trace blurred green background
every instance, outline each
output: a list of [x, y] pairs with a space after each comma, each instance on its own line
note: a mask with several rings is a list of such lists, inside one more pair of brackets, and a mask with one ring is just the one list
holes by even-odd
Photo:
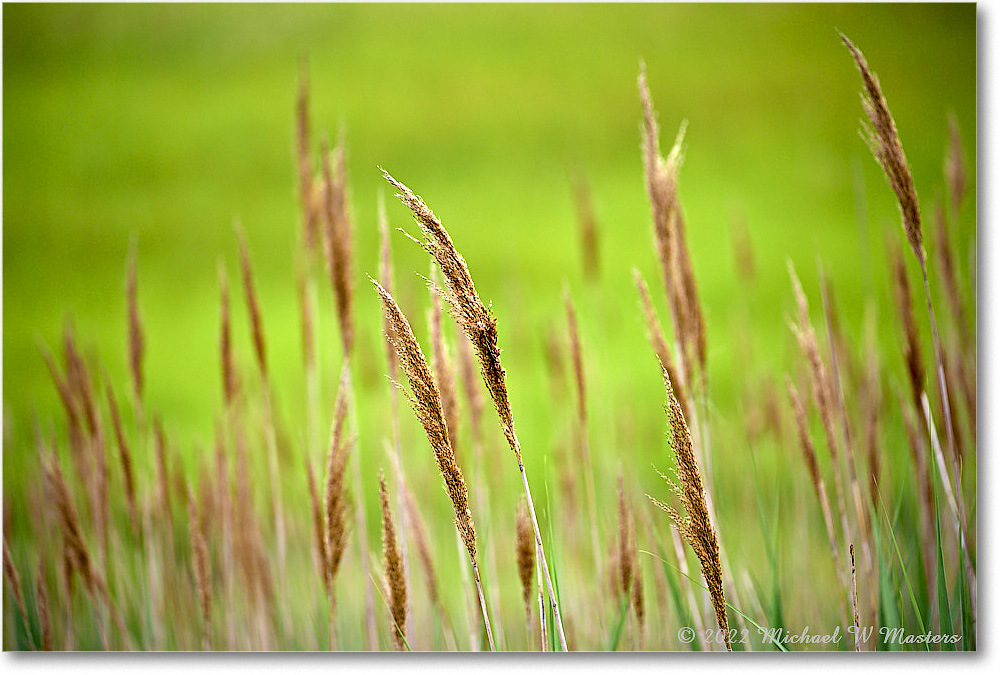
[[[898, 126], [926, 215], [942, 194], [948, 113], [956, 115], [969, 165], [972, 193], [955, 240], [965, 280], [975, 253], [976, 14], [974, 5], [315, 5], [5, 5], [3, 9], [3, 369], [5, 499], [17, 501], [21, 478], [36, 475], [31, 429], [33, 415], [62, 429], [58, 402], [35, 340], [57, 347], [69, 318], [83, 346], [124, 390], [126, 373], [125, 267], [130, 236], [138, 241], [139, 297], [146, 332], [148, 409], [161, 412], [169, 435], [189, 458], [208, 444], [222, 403], [218, 358], [218, 257], [229, 269], [238, 353], [247, 369], [252, 365], [232, 225], [239, 218], [250, 240], [280, 414], [293, 441], [302, 434], [303, 384], [293, 262], [300, 221], [294, 159], [294, 110], [300, 57], [309, 61], [315, 153], [320, 133], [346, 132], [356, 231], [355, 284], [362, 460], [370, 499], [382, 451], [388, 395], [377, 301], [363, 274], [377, 272], [376, 195], [386, 193], [390, 224], [416, 230], [375, 169], [379, 163], [423, 197], [445, 224], [497, 316], [515, 416], [529, 471], [540, 476], [550, 449], [569, 443], [574, 401], [569, 381], [553, 386], [544, 354], [547, 332], [563, 339], [562, 287], [566, 282], [577, 306], [587, 372], [593, 448], [601, 493], [611, 493], [618, 468], [646, 492], [664, 492], [650, 465], [665, 466], [663, 390], [645, 335], [630, 271], [635, 265], [650, 282], [662, 321], [668, 317], [652, 241], [639, 142], [638, 63], [644, 59], [666, 149], [683, 119], [689, 121], [681, 190], [693, 263], [707, 319], [717, 480], [722, 524], [757, 515], [751, 494], [739, 487], [748, 469], [743, 428], [748, 396], [765, 372], [778, 380], [799, 358], [785, 320], [794, 309], [785, 260], [794, 261], [818, 316], [817, 259], [834, 282], [846, 331], [859, 345], [865, 296], [877, 299], [877, 327], [888, 369], [903, 374], [884, 258], [886, 241], [901, 241], [893, 195], [858, 133], [862, 116], [859, 75], [835, 28], [852, 38], [878, 75]], [[427, 255], [398, 233], [393, 237], [398, 297], [425, 341]], [[602, 275], [598, 284], [585, 284], [570, 179], [580, 170], [589, 178], [600, 231]], [[340, 359], [329, 289], [323, 288], [321, 324], [324, 402], [332, 400]], [[783, 468], [808, 491], [797, 449], [772, 449], [759, 457], [768, 481], [782, 480]], [[733, 222], [745, 222], [756, 264], [756, 281], [742, 281], [734, 266]], [[425, 443], [408, 413], [403, 432], [411, 444]], [[513, 462], [504, 462], [508, 484], [517, 484]], [[430, 458], [418, 444], [411, 464]]]

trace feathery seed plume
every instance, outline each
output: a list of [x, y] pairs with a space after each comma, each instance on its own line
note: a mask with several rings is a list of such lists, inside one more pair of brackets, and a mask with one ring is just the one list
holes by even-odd
[[936, 210], [936, 251], [942, 278], [958, 331], [964, 346], [970, 348], [970, 336], [967, 325], [965, 306], [961, 296], [956, 272], [954, 251], [949, 240], [943, 207], [939, 204]]
[[345, 356], [351, 353], [354, 332], [352, 314], [352, 224], [349, 210], [344, 141], [342, 137], [332, 153], [328, 151], [326, 139], [322, 141], [324, 195], [323, 208], [326, 236], [325, 252], [335, 299]]
[[347, 362], [344, 363], [335, 403], [327, 465], [324, 502], [326, 563], [327, 584], [330, 589], [332, 600], [334, 583], [347, 541], [347, 529], [348, 497], [346, 493], [345, 478], [346, 466], [352, 444], [344, 439], [347, 408], [347, 394], [349, 371]]
[[801, 448], [810, 478], [816, 491], [823, 515], [831, 548], [837, 560], [837, 549], [831, 509], [826, 491], [825, 484], [820, 473], [815, 449], [808, 428], [806, 413], [801, 398], [790, 377], [786, 376], [786, 384]]
[[220, 356], [223, 385], [224, 402], [227, 409], [233, 404], [238, 392], [238, 379], [234, 361], [232, 342], [229, 303], [229, 293], [226, 273], [224, 265], [220, 259], [218, 265], [218, 275], [220, 290]]
[[473, 438], [478, 437], [484, 405], [482, 394], [476, 372], [472, 345], [467, 335], [463, 334], [458, 336], [459, 350], [459, 369], [469, 413]]
[[79, 402], [83, 418], [91, 440], [97, 433], [98, 422], [96, 408], [93, 398], [90, 380], [86, 365], [77, 348], [71, 324], [67, 324], [64, 339], [64, 344], [66, 363], [66, 381], [70, 392]]
[[523, 500], [519, 503], [516, 521], [516, 554], [517, 566], [522, 589], [522, 595], [527, 615], [531, 615], [532, 591], [532, 577], [535, 570], [535, 545], [529, 517], [526, 506]]
[[623, 594], [630, 594], [633, 578], [635, 553], [633, 549], [631, 520], [629, 510], [625, 498], [623, 477], [620, 473], [618, 483], [618, 519], [619, 523], [617, 561], [617, 565], [619, 592]]
[[967, 179], [965, 164], [965, 160], [960, 133], [955, 115], [951, 113], [948, 120], [949, 124], [949, 142], [947, 154], [945, 171], [949, 190], [949, 202], [954, 213], [958, 213], [966, 191]]
[[[378, 219], [380, 234], [380, 250], [379, 279], [381, 284], [391, 294], [393, 290], [393, 277], [391, 243], [389, 234], [387, 214], [385, 208], [384, 196], [380, 190], [378, 204]], [[398, 359], [390, 341], [386, 339], [386, 347], [389, 375], [390, 379], [395, 380], [398, 367]], [[388, 333], [389, 329], [388, 320], [383, 316], [383, 332]]]
[[133, 245], [129, 258], [129, 265], [127, 281], [127, 293], [129, 324], [129, 360], [134, 392], [137, 400], [141, 401], [144, 381], [142, 366], [145, 344], [144, 334], [138, 308], [137, 291], [137, 256], [135, 247]]
[[429, 321], [432, 343], [432, 367], [440, 389], [442, 408], [448, 431], [449, 441], [457, 456], [458, 451], [457, 438], [459, 419], [457, 391], [452, 364], [444, 338], [442, 321], [443, 311], [440, 299], [440, 290], [436, 280], [435, 268], [431, 267], [431, 286], [432, 304], [429, 314]]
[[382, 533], [385, 573], [390, 599], [390, 610], [394, 624], [393, 635], [397, 650], [402, 651], [406, 648], [405, 638], [407, 606], [407, 592], [399, 548], [394, 526], [384, 474], [380, 471], [379, 477], [382, 518]]
[[668, 397], [665, 409], [671, 429], [671, 444], [677, 465], [676, 472], [680, 480], [680, 487], [664, 477], [673, 490], [680, 496], [685, 515], [681, 515], [677, 510], [647, 495], [652, 501], [669, 515], [679, 533], [693, 549], [700, 563], [702, 572], [708, 588], [719, 627], [724, 632], [727, 649], [731, 651], [718, 541], [715, 530], [710, 520], [703, 483], [694, 453], [690, 431], [673, 391], [669, 377], [664, 368], [662, 373]]
[[596, 281], [600, 275], [599, 237], [591, 194], [590, 186], [584, 174], [580, 172], [574, 182], [574, 194], [580, 238], [584, 275], [589, 281]]
[[656, 249], [660, 260], [674, 325], [674, 332], [681, 345], [683, 360], [682, 367], [690, 384], [696, 358], [704, 375], [707, 352], [704, 319], [700, 305], [686, 240], [683, 216], [678, 197], [678, 177], [683, 158], [682, 146], [687, 122], [682, 123], [674, 143], [666, 159], [659, 154], [659, 131], [646, 77], [645, 64], [640, 64], [639, 87], [644, 116], [643, 132], [643, 156], [646, 174], [647, 190], [652, 211]]
[[26, 609], [20, 577], [12, 559], [7, 542], [5, 537], [3, 544], [3, 566], [4, 574], [7, 578], [12, 590], [13, 595], [24, 626], [25, 633], [27, 634], [32, 645], [34, 648], [34, 642], [30, 628], [30, 622]]
[[46, 572], [43, 558], [39, 562], [36, 589], [36, 605], [37, 609], [41, 635], [41, 649], [44, 651], [53, 651], [52, 632], [48, 591], [46, 587]]
[[650, 296], [647, 284], [638, 269], [633, 268], [633, 275], [640, 297], [647, 330], [647, 337], [662, 368], [665, 368], [674, 386], [674, 391], [686, 418], [690, 413], [686, 392], [666, 341], [665, 337]]
[[315, 367], [315, 357], [314, 334], [312, 314], [305, 271], [301, 265], [296, 269], [296, 287], [299, 310], [301, 329], [303, 364], [307, 372]]
[[917, 258], [923, 266], [925, 260], [919, 205], [913, 180], [894, 121], [882, 92], [877, 76], [871, 72], [863, 55], [847, 37], [841, 33], [841, 38], [850, 51], [862, 76], [863, 86], [862, 104], [872, 126], [864, 128], [864, 137], [871, 151], [882, 167], [897, 198], [901, 210], [905, 234]]
[[914, 407], [918, 415], [923, 414], [920, 400], [925, 387], [925, 370], [920, 347], [919, 331], [914, 314], [909, 281], [904, 260], [902, 255], [898, 248], [894, 248], [891, 254], [892, 258], [893, 276], [896, 300], [904, 332], [904, 342], [903, 349]]
[[209, 557], [208, 546], [203, 529], [204, 525], [198, 510], [193, 493], [189, 491], [188, 496], [188, 507], [189, 527], [194, 571], [203, 627], [203, 642], [207, 650], [211, 648], [210, 636], [211, 630], [211, 566]]
[[637, 556], [633, 562], [634, 568], [634, 578], [632, 584], [632, 605], [636, 616], [638, 627], [638, 634], [640, 649], [642, 648], [643, 637], [645, 622], [645, 605], [643, 591], [643, 586], [641, 569]]
[[450, 442], [439, 391], [435, 379], [407, 320], [393, 298], [378, 282], [371, 280], [381, 298], [385, 314], [392, 330], [387, 335], [400, 360], [400, 364], [409, 381], [413, 394], [404, 391], [418, 420], [424, 428], [455, 511], [457, 529], [473, 561], [476, 555], [476, 537], [472, 521], [467, 487]]
[[520, 462], [520, 449], [514, 434], [514, 426], [497, 339], [496, 320], [479, 298], [465, 261], [455, 248], [450, 236], [441, 223], [424, 202], [404, 185], [396, 180], [383, 169], [384, 176], [399, 192], [398, 196], [416, 216], [416, 220], [424, 235], [424, 239], [419, 243], [437, 262], [443, 274], [445, 284], [444, 295], [459, 326], [470, 338], [481, 364], [484, 381], [494, 401], [505, 437]]
[[76, 403], [67, 380], [60, 375], [53, 356], [46, 346], [39, 340], [38, 346], [57, 391], [61, 403], [67, 418], [69, 435], [69, 443], [75, 469], [82, 484], [91, 486], [91, 476], [93, 471], [92, 458], [85, 448], [85, 440], [82, 429]]
[[428, 533], [425, 524], [413, 495], [406, 483], [398, 463], [395, 465], [398, 485], [402, 493], [406, 517], [406, 522], [409, 526], [415, 542], [418, 556], [425, 574], [428, 593], [432, 605], [444, 616], [443, 608], [439, 594], [437, 577], [434, 568]]
[[171, 512], [171, 504], [169, 484], [169, 475], [167, 459], [167, 445], [161, 422], [158, 415], [154, 419], [155, 448], [157, 472], [157, 477], [159, 493], [158, 497], [163, 511], [163, 516], [169, 520]]
[[317, 568], [327, 594], [330, 594], [329, 579], [326, 567], [328, 558], [326, 547], [324, 512], [323, 505], [321, 504], [310, 457], [306, 454], [305, 465], [310, 503], [310, 507], [313, 523]]
[[582, 352], [577, 323], [576, 313], [569, 292], [568, 286], [564, 285], [563, 296], [567, 318], [570, 352], [574, 370], [574, 378], [576, 386], [577, 400], [577, 412], [581, 430], [585, 429], [587, 420], [586, 395], [586, 385], [582, 359]]
[[[456, 322], [472, 343], [479, 359], [483, 378], [497, 411], [503, 433], [518, 463], [530, 513], [541, 565], [546, 579], [560, 644], [565, 649], [567, 644], [557, 601], [541, 542], [541, 538], [526, 476], [508, 397], [504, 370], [500, 360], [500, 351], [497, 341], [496, 320], [487, 309], [478, 295], [465, 261], [458, 252], [445, 228], [425, 203], [408, 188], [382, 169], [383, 176], [400, 191], [396, 194], [413, 213], [424, 237], [419, 243], [437, 262], [445, 280], [444, 297], [448, 302]], [[474, 569], [488, 635], [490, 630], [484, 602], [478, 582], [478, 570], [472, 555]], [[404, 318], [402, 322], [409, 332], [410, 340], [426, 371], [426, 363]], [[395, 308], [395, 313], [402, 317], [394, 301], [386, 303], [386, 298], [391, 299], [379, 286], [388, 313], [390, 304]], [[440, 395], [433, 399], [428, 398], [424, 406], [435, 400], [440, 408]], [[437, 393], [432, 379], [427, 379], [430, 384]], [[431, 438], [430, 426], [425, 425]], [[408, 372], [412, 387], [413, 379]]]
[[834, 404], [832, 388], [825, 366], [820, 355], [817, 338], [809, 317], [807, 299], [790, 260], [788, 269], [796, 298], [799, 313], [798, 324], [791, 324], [792, 330], [806, 359], [809, 371], [813, 394], [820, 413], [822, 424], [835, 466], [839, 466], [839, 446], [836, 440], [834, 421]]
[[242, 228], [237, 222], [235, 229], [238, 241], [244, 291], [251, 323], [252, 335], [256, 359], [263, 379], [268, 377], [265, 345], [262, 320], [258, 301], [254, 286], [253, 275], [245, 233]]
[[131, 451], [127, 440], [124, 435], [117, 404], [110, 382], [109, 378], [105, 377], [108, 403], [115, 435], [119, 451], [119, 455], [122, 468], [124, 486], [129, 515], [134, 534], [138, 536], [138, 512], [136, 502], [136, 495], [134, 474]]
[[307, 251], [311, 253], [315, 251], [319, 234], [318, 228], [319, 216], [312, 202], [313, 186], [311, 162], [309, 156], [310, 134], [309, 101], [309, 80], [307, 62], [303, 59], [300, 66], [299, 90], [296, 105], [296, 145], [299, 176], [300, 199], [303, 215], [304, 237]]

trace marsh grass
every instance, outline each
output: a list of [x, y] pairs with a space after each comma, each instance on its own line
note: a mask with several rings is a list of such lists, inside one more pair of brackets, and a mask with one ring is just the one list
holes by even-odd
[[[837, 317], [837, 279], [818, 270], [819, 292], [789, 264], [791, 332], [800, 353], [786, 372], [748, 373], [741, 381], [746, 410], [723, 410], [709, 385], [713, 350], [743, 349], [743, 337], [709, 327], [713, 308], [699, 296], [695, 262], [706, 252], [689, 246], [688, 234], [703, 223], [684, 218], [680, 176], [686, 125], [664, 158], [645, 66], [641, 66], [636, 114], [652, 234], [649, 256], [663, 282], [650, 287], [637, 266], [632, 273], [640, 303], [617, 297], [615, 330], [645, 332], [659, 367], [644, 353], [648, 377], [661, 377], [665, 391], [615, 411], [605, 387], [614, 377], [598, 327], [608, 317], [595, 292], [625, 274], [601, 254], [618, 229], [597, 226], [598, 181], [574, 184], [585, 284], [550, 298], [542, 336], [550, 369], [533, 382], [522, 368], [508, 373], [501, 361], [501, 329], [511, 361], [532, 348], [523, 328], [534, 319], [492, 310], [489, 287], [477, 288], [456, 240], [420, 197], [383, 170], [423, 236], [414, 240], [432, 259], [428, 295], [409, 271], [396, 283], [388, 212], [380, 197], [377, 223], [354, 222], [345, 135], [314, 150], [308, 72], [303, 64], [294, 110], [294, 158], [302, 229], [292, 267], [302, 341], [302, 392], [281, 390], [264, 329], [276, 321], [253, 273], [249, 231], [234, 227], [248, 351], [234, 335], [227, 267], [218, 262], [220, 407], [210, 447], [187, 447], [170, 418], [152, 402], [144, 360], [156, 343], [143, 325], [137, 245], [133, 240], [125, 264], [122, 369], [107, 368], [68, 323], [58, 353], [39, 343], [63, 416], [34, 423], [38, 470], [8, 487], [32, 512], [4, 533], [5, 649], [459, 650], [472, 649], [790, 649], [790, 643], [732, 643], [740, 629], [789, 628], [805, 618], [839, 625], [962, 634], [961, 642], [932, 649], [976, 649], [976, 363], [974, 280], [965, 278], [951, 239], [970, 185], [956, 123], [949, 124], [943, 175], [948, 206], [938, 209], [930, 257], [913, 176], [882, 89], [857, 47], [843, 38], [861, 74], [869, 144], [900, 206], [903, 234], [921, 269], [931, 335], [913, 305], [910, 275], [900, 243], [880, 271], [880, 290], [895, 289], [897, 342], [887, 351], [869, 334], [855, 334]], [[653, 470], [635, 466], [629, 443], [654, 444], [637, 428], [664, 400], [667, 490], [641, 499]], [[532, 430], [523, 450], [515, 428], [513, 399], [532, 383], [553, 393], [552, 410], [518, 410], [518, 418], [542, 418], [549, 435]], [[790, 550], [830, 583], [804, 602], [796, 599]], [[735, 259], [748, 304], [762, 260], [751, 258], [749, 229], [741, 229]], [[377, 269], [381, 317], [363, 313], [355, 272]], [[738, 497], [715, 488], [719, 471], [746, 470]], [[841, 649], [926, 649], [874, 637]], [[378, 496], [380, 537], [370, 544], [366, 508]], [[755, 512], [761, 528], [739, 532], [733, 508]], [[358, 410], [381, 417], [380, 432], [362, 437]], [[380, 445], [393, 470], [371, 488]], [[769, 468], [785, 462], [792, 490], [779, 490]], [[282, 411], [301, 404], [305, 428], [283, 422]], [[484, 423], [486, 390], [497, 414], [500, 434]], [[415, 419], [398, 414], [400, 391], [410, 404]], [[690, 644], [676, 638], [682, 625], [696, 629]], [[767, 560], [756, 565], [748, 540], [761, 547]], [[462, 571], [456, 575], [451, 540], [455, 539]], [[451, 511], [454, 530], [441, 524], [444, 507]], [[608, 475], [609, 456], [618, 458], [618, 476]], [[823, 314], [817, 331], [808, 298]], [[427, 316], [426, 332], [409, 319]], [[788, 403], [778, 394], [783, 373]]]

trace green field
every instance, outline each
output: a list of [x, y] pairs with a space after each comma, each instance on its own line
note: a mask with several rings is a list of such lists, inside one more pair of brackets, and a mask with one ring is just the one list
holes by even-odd
[[[282, 467], [290, 529], [291, 596], [310, 612], [296, 619], [316, 633], [277, 647], [324, 648], [326, 600], [313, 567], [302, 453], [322, 467], [321, 448], [306, 448], [304, 380], [294, 261], [301, 225], [294, 148], [299, 63], [308, 61], [315, 156], [321, 135], [345, 134], [354, 224], [356, 426], [363, 500], [373, 555], [379, 557], [378, 469], [391, 473], [385, 449], [391, 434], [381, 307], [365, 276], [378, 270], [377, 197], [384, 193], [391, 226], [418, 231], [375, 166], [380, 165], [423, 197], [448, 229], [497, 319], [515, 420], [540, 517], [553, 528], [561, 594], [579, 649], [605, 648], [617, 616], [613, 599], [598, 611], [605, 573], [575, 559], [576, 543], [559, 533], [575, 518], [560, 495], [560, 476], [579, 471], [574, 448], [575, 393], [566, 351], [559, 369], [545, 356], [548, 341], [566, 341], [563, 287], [573, 296], [580, 324], [602, 545], [614, 541], [619, 472], [635, 508], [647, 514], [646, 492], [665, 500], [669, 494], [654, 470], [669, 468], [663, 386], [648, 344], [631, 270], [636, 266], [650, 284], [661, 320], [669, 319], [653, 238], [640, 146], [639, 62], [645, 62], [666, 150], [683, 119], [688, 123], [680, 190], [692, 260], [707, 326], [713, 498], [725, 552], [739, 589], [757, 588], [765, 606], [773, 587], [781, 587], [787, 628], [844, 626], [845, 614], [835, 597], [809, 597], [837, 582], [821, 519], [794, 435], [782, 380], [805, 371], [789, 322], [796, 310], [785, 262], [793, 262], [809, 297], [821, 344], [827, 344], [816, 268], [820, 262], [835, 290], [842, 330], [863, 364], [866, 334], [875, 334], [887, 409], [881, 429], [882, 489], [911, 578], [917, 551], [912, 472], [896, 396], [908, 387], [886, 251], [904, 243], [894, 196], [862, 138], [859, 74], [837, 30], [863, 50], [889, 101], [920, 196], [931, 257], [935, 204], [944, 201], [949, 114], [958, 122], [969, 178], [968, 197], [949, 229], [965, 300], [975, 322], [977, 94], [975, 5], [376, 5], [5, 5], [3, 11], [3, 532], [23, 576], [33, 580], [39, 549], [58, 555], [54, 537], [42, 548], [34, 509], [43, 497], [34, 426], [66, 436], [66, 422], [37, 341], [60, 354], [64, 327], [70, 322], [93, 372], [106, 371], [124, 399], [128, 379], [125, 275], [130, 239], [137, 244], [140, 306], [146, 337], [146, 410], [161, 417], [170, 445], [190, 476], [211, 463], [214, 426], [222, 414], [217, 263], [224, 260], [231, 286], [236, 353], [246, 381], [256, 382], [233, 223], [246, 229], [259, 293], [282, 443], [291, 449]], [[473, 514], [500, 563], [486, 581], [499, 589], [494, 621], [504, 624], [506, 648], [524, 648], [524, 622], [511, 545], [520, 480], [489, 408], [483, 425], [491, 466], [491, 514]], [[426, 515], [441, 578], [460, 579], [450, 508], [421, 428], [403, 407], [400, 430], [410, 483]], [[427, 353], [428, 256], [400, 233], [392, 235], [397, 297]], [[342, 359], [332, 297], [324, 274], [317, 318], [323, 411], [331, 411]], [[579, 171], [590, 183], [600, 235], [601, 278], [584, 280], [572, 184]], [[651, 557], [640, 555], [649, 595], [646, 649], [677, 649], [672, 608], [658, 614]], [[361, 647], [356, 551], [342, 573], [344, 647]], [[783, 432], [748, 438], [747, 421], [762, 415], [768, 390], [778, 394]], [[928, 369], [933, 365], [930, 331], [916, 264], [906, 248]], [[745, 224], [757, 273], [750, 281], [737, 272], [734, 236]], [[13, 604], [4, 593], [4, 649], [22, 648]], [[956, 336], [934, 271], [930, 280], [946, 344]], [[141, 484], [153, 481], [153, 446], [135, 439]], [[444, 590], [458, 626], [465, 620], [464, 587], [456, 581]], [[975, 444], [969, 439], [965, 475], [968, 505], [975, 516]], [[429, 612], [415, 571], [410, 605], [418, 617]], [[897, 610], [906, 626], [916, 628], [908, 595]], [[776, 539], [781, 564], [769, 562], [766, 530]], [[764, 621], [760, 611], [744, 590], [742, 611]], [[861, 418], [864, 402], [847, 390], [847, 407]], [[668, 518], [654, 512], [653, 523], [668, 543]], [[182, 632], [166, 648], [199, 648]], [[80, 631], [79, 648], [100, 647], [94, 634]], [[444, 643], [423, 635], [421, 648], [442, 648]], [[642, 526], [639, 549], [653, 548]], [[952, 550], [947, 583], [958, 573]]]

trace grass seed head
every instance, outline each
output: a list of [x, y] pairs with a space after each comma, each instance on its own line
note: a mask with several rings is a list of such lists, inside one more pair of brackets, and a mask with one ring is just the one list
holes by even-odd
[[519, 502], [516, 520], [516, 555], [517, 567], [522, 589], [522, 597], [526, 610], [530, 615], [532, 600], [532, 581], [535, 571], [535, 542], [532, 527], [526, 505], [523, 499]]
[[268, 374], [265, 344], [262, 319], [258, 300], [254, 285], [253, 272], [245, 233], [242, 227], [237, 223], [235, 228], [238, 240], [243, 286], [251, 324], [251, 330], [255, 356], [262, 377], [266, 379]]
[[345, 437], [345, 423], [347, 408], [349, 366], [346, 361], [342, 370], [334, 411], [327, 462], [324, 501], [326, 566], [327, 585], [332, 592], [334, 580], [338, 572], [347, 542], [349, 503], [345, 481], [346, 467], [352, 444]]
[[909, 383], [913, 402], [918, 415], [922, 415], [921, 396], [924, 391], [926, 374], [920, 347], [919, 329], [916, 320], [912, 303], [911, 289], [904, 259], [900, 250], [896, 248], [891, 252], [895, 297], [903, 329], [904, 337], [903, 349]]
[[129, 262], [126, 289], [128, 307], [129, 329], [128, 341], [129, 363], [134, 392], [137, 400], [142, 399], [144, 381], [142, 364], [145, 350], [145, 342], [144, 333], [138, 307], [137, 290], [137, 255], [134, 246], [129, 257]]
[[476, 537], [469, 504], [469, 495], [463, 475], [450, 442], [437, 383], [407, 320], [393, 298], [378, 282], [371, 280], [381, 298], [385, 314], [391, 329], [387, 335], [399, 358], [400, 364], [410, 384], [412, 395], [404, 391], [418, 420], [423, 427], [431, 446], [447, 492], [455, 510], [457, 529], [472, 559], [476, 558]]
[[324, 190], [323, 213], [325, 225], [325, 254], [333, 288], [344, 353], [349, 356], [353, 343], [354, 330], [352, 314], [353, 295], [352, 256], [353, 227], [350, 212], [346, 167], [345, 141], [342, 137], [331, 154], [327, 149], [327, 142], [323, 140], [323, 180]]
[[520, 448], [514, 432], [514, 422], [509, 402], [504, 369], [501, 363], [497, 337], [496, 320], [484, 304], [477, 293], [466, 263], [455, 247], [450, 236], [441, 223], [420, 197], [394, 178], [383, 169], [383, 176], [399, 191], [397, 196], [412, 211], [424, 237], [420, 244], [435, 259], [444, 278], [444, 296], [458, 325], [471, 341], [480, 362], [483, 378], [500, 418], [501, 426], [509, 445], [520, 462]]
[[405, 649], [406, 618], [407, 610], [407, 591], [405, 581], [404, 571], [394, 524], [384, 474], [379, 473], [382, 522], [382, 534], [385, 574], [389, 593], [389, 604], [394, 626], [392, 631], [397, 650], [401, 651]]
[[872, 73], [863, 55], [847, 37], [840, 33], [844, 43], [850, 51], [861, 74], [863, 83], [862, 104], [871, 125], [864, 129], [864, 137], [876, 159], [882, 167], [895, 194], [901, 210], [904, 230], [908, 241], [921, 265], [925, 264], [919, 203], [910, 169], [905, 157], [897, 129], [876, 75]]
[[665, 409], [671, 430], [670, 439], [677, 466], [676, 472], [681, 486], [675, 486], [679, 493], [684, 511], [683, 517], [678, 511], [650, 497], [652, 501], [667, 512], [681, 536], [690, 544], [698, 559], [710, 594], [718, 625], [725, 632], [727, 648], [731, 646], [728, 636], [728, 621], [723, 587], [722, 570], [717, 535], [710, 520], [706, 495], [694, 452], [690, 431], [674, 393], [668, 374], [664, 369], [662, 373], [668, 398]]

